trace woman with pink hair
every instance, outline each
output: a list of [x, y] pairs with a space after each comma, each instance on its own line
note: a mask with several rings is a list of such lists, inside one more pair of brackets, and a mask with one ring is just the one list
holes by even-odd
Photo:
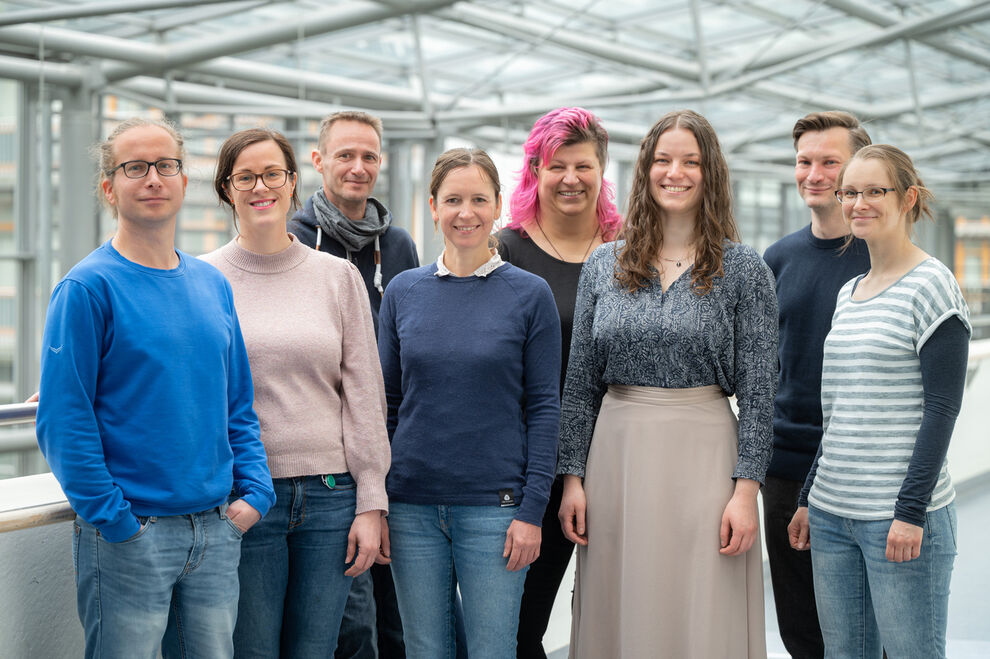
[[[505, 261], [544, 278], [549, 284], [556, 302], [561, 321], [562, 345], [561, 388], [566, 371], [578, 281], [584, 261], [599, 244], [614, 240], [622, 221], [614, 202], [614, 186], [602, 178], [607, 159], [608, 135], [595, 115], [582, 108], [557, 108], [537, 120], [524, 147], [524, 163], [519, 174], [519, 182], [510, 199], [511, 221], [498, 235], [498, 249]], [[561, 480], [553, 485], [543, 522], [541, 552], [527, 574], [520, 612], [517, 657], [546, 659], [542, 643], [556, 595], [574, 546], [563, 534], [557, 516], [562, 494]]]

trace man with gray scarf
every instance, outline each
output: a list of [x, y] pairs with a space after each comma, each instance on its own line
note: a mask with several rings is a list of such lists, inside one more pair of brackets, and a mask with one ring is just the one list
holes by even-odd
[[[378, 330], [378, 315], [384, 289], [393, 277], [403, 271], [420, 266], [417, 252], [410, 234], [399, 227], [391, 226], [392, 216], [386, 207], [371, 196], [381, 164], [382, 121], [364, 112], [348, 111], [329, 115], [321, 123], [317, 149], [312, 152], [313, 167], [322, 174], [323, 185], [289, 221], [288, 228], [303, 244], [351, 261], [358, 267], [367, 287], [376, 335]], [[354, 579], [339, 635], [336, 659], [393, 659], [405, 657], [402, 635], [390, 569], [377, 563], [369, 571]]]
[[405, 270], [420, 266], [417, 252], [409, 232], [391, 225], [392, 215], [382, 203], [371, 197], [381, 163], [382, 121], [364, 112], [346, 111], [332, 114], [322, 121], [317, 149], [311, 153], [315, 169], [322, 174], [323, 185], [289, 221], [288, 230], [306, 245], [351, 261], [357, 266], [366, 284], [376, 333], [378, 328], [378, 314], [384, 288], [394, 276]]

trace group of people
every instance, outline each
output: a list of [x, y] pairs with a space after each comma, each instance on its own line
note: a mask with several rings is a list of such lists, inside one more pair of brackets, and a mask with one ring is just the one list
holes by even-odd
[[811, 224], [771, 246], [763, 257], [741, 242], [733, 216], [730, 170], [710, 122], [689, 109], [663, 115], [642, 140], [624, 219], [607, 180], [608, 136], [598, 117], [580, 108], [559, 108], [538, 119], [527, 141], [506, 227], [495, 233], [503, 203], [498, 170], [484, 150], [457, 148], [439, 155], [431, 176], [428, 205], [445, 247], [436, 262], [420, 267], [414, 243], [372, 194], [381, 162], [382, 124], [364, 112], [341, 112], [324, 119], [312, 160], [323, 186], [299, 209], [298, 165], [290, 143], [276, 130], [238, 131], [220, 149], [213, 187], [234, 218], [235, 240], [197, 260], [174, 248], [176, 221], [186, 186], [183, 138], [169, 123], [136, 118], [121, 123], [101, 146], [99, 191], [117, 219], [117, 233], [69, 272], [52, 293], [43, 344], [37, 439], [76, 514], [73, 551], [87, 656], [168, 657], [546, 657], [541, 643], [564, 572], [577, 545], [570, 651], [573, 657], [766, 657], [758, 492], [763, 488], [765, 533], [782, 639], [794, 657], [944, 656], [948, 586], [955, 550], [954, 494], [944, 461], [964, 385], [970, 328], [967, 308], [950, 270], [912, 243], [911, 231], [932, 198], [907, 155], [893, 146], [874, 145], [853, 115], [835, 111], [809, 114], [794, 126], [797, 188], [811, 211]]

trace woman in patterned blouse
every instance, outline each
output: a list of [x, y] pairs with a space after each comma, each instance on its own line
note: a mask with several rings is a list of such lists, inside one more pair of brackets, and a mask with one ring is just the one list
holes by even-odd
[[925, 188], [907, 154], [889, 145], [871, 145], [856, 153], [839, 174], [837, 196], [852, 235], [865, 241], [870, 253], [870, 271], [847, 282], [838, 295], [831, 329], [825, 341], [822, 382], [823, 438], [799, 500], [799, 506], [788, 529], [792, 547], [805, 550], [811, 547], [816, 597], [827, 656], [880, 658], [884, 647], [889, 656], [944, 658], [950, 578], [956, 552], [955, 492], [947, 470], [946, 453], [964, 390], [970, 330], [967, 307], [953, 273], [911, 241], [912, 225], [929, 210], [930, 192]]
[[[738, 244], [727, 165], [711, 125], [701, 116], [685, 109], [662, 117], [642, 141], [622, 240], [597, 248], [584, 267], [578, 289], [569, 366], [563, 395], [558, 473], [566, 476], [560, 516], [565, 534], [579, 545], [571, 644], [571, 657], [635, 657], [663, 655], [690, 658], [766, 657], [757, 493], [768, 465], [772, 443], [772, 405], [776, 381], [777, 308], [772, 274], [754, 249]], [[735, 394], [739, 409], [738, 425], [727, 400]]]

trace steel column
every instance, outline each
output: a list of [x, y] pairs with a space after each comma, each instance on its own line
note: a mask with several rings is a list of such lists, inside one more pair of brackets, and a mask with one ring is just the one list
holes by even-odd
[[93, 109], [93, 95], [87, 90], [66, 91], [62, 98], [59, 185], [60, 219], [59, 226], [59, 274], [63, 274], [96, 247], [100, 241], [100, 237], [96, 196], [92, 183], [94, 176], [94, 165], [88, 154], [90, 146], [97, 141], [95, 116]]

